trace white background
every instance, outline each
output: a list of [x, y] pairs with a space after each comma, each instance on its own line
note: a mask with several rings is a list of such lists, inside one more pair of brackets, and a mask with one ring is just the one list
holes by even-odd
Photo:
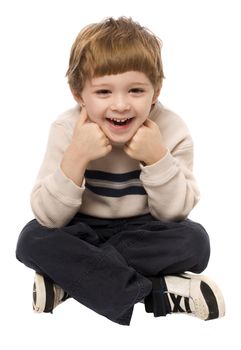
[[[0, 0], [0, 125], [1, 203], [0, 264], [1, 268], [0, 299], [0, 310], [1, 328], [0, 345], [2, 349], [92, 349], [152, 349], [196, 349], [226, 347], [240, 348], [239, 328], [241, 323], [239, 222], [240, 204], [240, 124], [241, 110], [240, 106], [241, 56], [240, 50], [241, 14], [238, 0], [193, 0], [103, 1]], [[29, 195], [44, 153], [50, 124], [60, 113], [74, 105], [65, 77], [71, 45], [81, 28], [87, 24], [111, 16], [117, 17], [121, 15], [130, 16], [157, 34], [163, 40], [163, 59], [166, 78], [160, 100], [184, 118], [195, 141], [195, 173], [202, 195], [201, 200], [189, 217], [202, 223], [210, 234], [212, 249], [211, 260], [205, 273], [218, 282], [225, 296], [227, 313], [224, 319], [206, 322], [184, 315], [174, 315], [156, 319], [145, 312], [142, 304], [136, 304], [130, 328], [118, 325], [71, 300], [58, 307], [53, 314], [33, 314], [31, 307], [33, 272], [15, 260], [15, 248], [18, 235], [22, 228], [32, 217], [29, 201]]]

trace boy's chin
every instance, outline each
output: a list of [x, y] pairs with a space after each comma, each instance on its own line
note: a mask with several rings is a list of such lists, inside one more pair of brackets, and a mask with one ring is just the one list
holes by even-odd
[[[109, 141], [112, 146], [121, 148], [122, 146], [122, 149], [124, 145], [131, 140], [132, 136], [133, 135], [124, 135], [117, 137], [113, 137], [111, 134], [109, 137]], [[108, 138], [108, 135], [107, 136]]]
[[111, 139], [110, 144], [113, 146], [119, 148], [123, 148], [123, 146], [124, 146], [126, 142], [127, 142], [129, 141], [124, 142], [118, 141], [112, 141]]

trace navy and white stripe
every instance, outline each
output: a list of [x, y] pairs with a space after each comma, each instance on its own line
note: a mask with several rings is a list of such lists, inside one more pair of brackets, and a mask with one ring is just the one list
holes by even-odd
[[125, 173], [118, 173], [118, 174], [106, 172], [95, 170], [86, 170], [85, 175], [86, 183], [85, 185], [87, 189], [96, 194], [101, 196], [114, 197], [120, 197], [128, 195], [146, 195], [146, 192], [139, 178], [140, 176], [140, 170], [137, 170]]

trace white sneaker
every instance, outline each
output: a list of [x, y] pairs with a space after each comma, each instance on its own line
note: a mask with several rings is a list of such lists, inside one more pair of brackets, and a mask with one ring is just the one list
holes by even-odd
[[48, 279], [41, 275], [37, 273], [35, 275], [33, 289], [33, 310], [38, 313], [47, 312], [45, 313], [52, 312], [55, 307], [64, 301], [69, 297], [62, 288], [55, 284], [54, 284]]
[[167, 289], [165, 293], [168, 297], [171, 313], [180, 312], [191, 314], [203, 320], [209, 320], [219, 318], [225, 316], [225, 303], [221, 291], [215, 283], [205, 276], [185, 273], [177, 276], [165, 276], [164, 278]]

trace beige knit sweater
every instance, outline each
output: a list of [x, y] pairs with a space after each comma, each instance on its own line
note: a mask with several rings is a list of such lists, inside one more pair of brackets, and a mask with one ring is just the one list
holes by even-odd
[[75, 124], [79, 117], [81, 107], [77, 106], [61, 115], [51, 126], [46, 153], [35, 184], [31, 194], [31, 206], [36, 219], [43, 225], [49, 227], [61, 227], [67, 224], [77, 212], [101, 218], [117, 218], [130, 217], [150, 213], [155, 217], [162, 221], [183, 219], [188, 215], [199, 199], [199, 191], [192, 172], [193, 160], [193, 142], [188, 130], [182, 119], [159, 103], [157, 103], [149, 116], [160, 128], [165, 144], [169, 151], [163, 159], [150, 166], [144, 166], [137, 161], [128, 157], [121, 147], [113, 147], [112, 152], [105, 157], [89, 163], [82, 185], [79, 187], [64, 175], [60, 168], [60, 164], [65, 150], [70, 142]]

